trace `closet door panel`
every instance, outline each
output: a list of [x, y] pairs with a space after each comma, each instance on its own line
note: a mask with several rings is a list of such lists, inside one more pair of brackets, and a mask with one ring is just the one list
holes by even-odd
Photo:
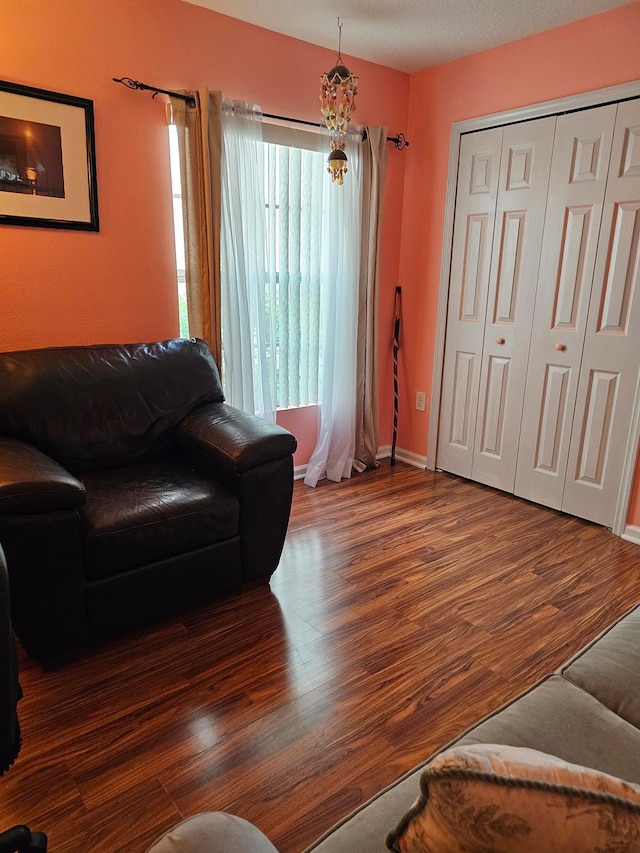
[[497, 128], [463, 137], [461, 141], [450, 284], [437, 461], [438, 467], [467, 477], [471, 476], [472, 458], [481, 359], [483, 344], [487, 294], [490, 266], [502, 138], [502, 129]]
[[562, 506], [562, 510], [611, 527], [617, 503], [629, 424], [636, 394], [640, 364], [640, 212], [640, 101], [628, 101], [618, 106], [611, 161], [595, 269], [594, 284], [587, 324], [583, 356]]
[[554, 135], [555, 116], [506, 127], [504, 131], [488, 296], [472, 469], [472, 479], [508, 491], [513, 491], [515, 476], [531, 326], [535, 297]]
[[603, 107], [558, 117], [557, 122], [542, 246], [542, 254], [533, 322], [515, 486], [515, 494], [557, 509], [562, 505], [570, 438], [604, 201], [616, 113], [616, 105]]

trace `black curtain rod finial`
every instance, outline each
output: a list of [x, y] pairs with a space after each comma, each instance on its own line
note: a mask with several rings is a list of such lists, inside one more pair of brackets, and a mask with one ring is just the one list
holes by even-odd
[[145, 84], [128, 77], [118, 78], [113, 77], [112, 80], [135, 90], [151, 91], [153, 99], [160, 93], [175, 97], [185, 101], [188, 106], [192, 108], [196, 106], [195, 98], [191, 95], [186, 95], [182, 93], [167, 90]]
[[394, 137], [388, 137], [388, 141], [392, 142], [397, 150], [402, 150], [407, 147], [411, 144], [406, 140], [405, 134], [400, 132]]

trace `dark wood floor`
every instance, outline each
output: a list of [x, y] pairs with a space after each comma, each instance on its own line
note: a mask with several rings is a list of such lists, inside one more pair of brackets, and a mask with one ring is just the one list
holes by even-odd
[[4, 827], [18, 821], [49, 833], [51, 853], [142, 853], [158, 834], [181, 818], [203, 810], [230, 810], [256, 823], [283, 853], [298, 853], [332, 823], [461, 730], [553, 668], [640, 599], [640, 549], [602, 528], [453, 477], [389, 464], [339, 485], [323, 482], [314, 491], [297, 482], [290, 531], [281, 564], [269, 587], [257, 588], [101, 650], [62, 670], [47, 674], [21, 655], [23, 749], [13, 769], [0, 781], [0, 813]]

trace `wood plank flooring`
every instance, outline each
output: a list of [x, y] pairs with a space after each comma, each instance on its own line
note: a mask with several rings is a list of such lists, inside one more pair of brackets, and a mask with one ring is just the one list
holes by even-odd
[[640, 599], [640, 549], [597, 526], [445, 474], [386, 465], [340, 484], [321, 483], [314, 491], [296, 482], [290, 530], [281, 563], [269, 587], [255, 588], [96, 651], [64, 669], [46, 673], [21, 653], [23, 749], [12, 770], [0, 780], [2, 828], [23, 822], [49, 835], [51, 853], [143, 853], [160, 833], [185, 816], [204, 810], [227, 810], [255, 822], [283, 853], [298, 853], [331, 824], [460, 731], [552, 669]]

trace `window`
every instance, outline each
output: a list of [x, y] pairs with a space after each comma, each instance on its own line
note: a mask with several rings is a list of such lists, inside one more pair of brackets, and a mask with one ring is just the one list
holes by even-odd
[[177, 274], [177, 285], [179, 306], [180, 336], [188, 338], [189, 334], [187, 311], [187, 303], [185, 269], [185, 253], [180, 172], [180, 166], [177, 129], [175, 125], [169, 124], [170, 163], [173, 204], [174, 234]]
[[[317, 404], [319, 399], [320, 353], [320, 253], [322, 222], [322, 183], [327, 180], [324, 162], [326, 158], [326, 135], [263, 123], [265, 192], [265, 231], [268, 243], [267, 262], [264, 279], [265, 303], [271, 316], [275, 335], [274, 351], [276, 380], [276, 406], [281, 409]], [[185, 275], [185, 257], [177, 131], [171, 124], [169, 130], [178, 292], [180, 316], [180, 335], [189, 337]]]

